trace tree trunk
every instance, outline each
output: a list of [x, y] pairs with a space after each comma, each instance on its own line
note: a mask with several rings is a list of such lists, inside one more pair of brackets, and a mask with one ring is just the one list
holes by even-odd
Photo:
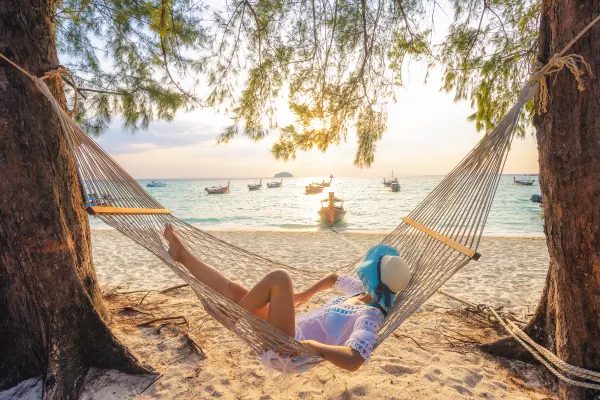
[[[24, 379], [39, 376], [44, 376], [43, 389], [45, 398], [67, 399], [77, 397], [88, 367], [113, 368], [132, 373], [149, 372], [111, 333], [106, 323], [110, 313], [103, 301], [92, 264], [89, 226], [72, 158], [56, 117], [48, 102], [28, 78], [4, 61], [0, 59], [0, 194], [0, 390], [5, 389]], [[0, 0], [0, 52], [36, 76], [58, 67], [53, 24], [54, 0]], [[57, 79], [51, 79], [48, 84], [56, 97], [65, 104], [62, 83]]]
[[[526, 330], [534, 340], [553, 351], [559, 358], [573, 365], [600, 371], [600, 83], [597, 78], [585, 77], [585, 90], [580, 92], [572, 74], [565, 69], [548, 79], [549, 91], [548, 113], [535, 117], [539, 150], [540, 182], [544, 202], [545, 226], [550, 263], [545, 289], [536, 313]], [[546, 62], [557, 53], [593, 19], [600, 13], [600, 0], [585, 1], [577, 0], [551, 0], [542, 2], [539, 60]], [[598, 23], [575, 44], [567, 54], [580, 54], [590, 65], [595, 77], [600, 76], [600, 23]], [[560, 383], [559, 396], [564, 399], [594, 398], [599, 393]], [[512, 340], [505, 340], [486, 347], [497, 354], [519, 356], [522, 351]]]

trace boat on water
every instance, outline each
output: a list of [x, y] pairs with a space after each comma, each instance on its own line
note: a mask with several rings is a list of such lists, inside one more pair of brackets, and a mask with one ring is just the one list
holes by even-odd
[[513, 177], [513, 181], [515, 185], [531, 186], [534, 184], [535, 180], [531, 179], [516, 179], [516, 177]]
[[392, 178], [388, 180], [389, 179], [383, 178], [383, 183], [384, 187], [391, 187], [393, 183], [398, 183], [398, 177], [394, 178], [393, 173], [393, 169], [392, 172]]
[[541, 204], [543, 203], [542, 196], [539, 194], [535, 194], [533, 195], [532, 196], [530, 200], [532, 201], [532, 202]]
[[282, 178], [280, 182], [272, 181], [274, 182], [268, 182], [267, 184], [267, 188], [281, 188], [282, 186], [283, 179]]
[[261, 179], [259, 184], [251, 184], [247, 185], [249, 190], [252, 191], [260, 190], [262, 187], [262, 181]]
[[167, 185], [167, 183], [159, 181], [154, 181], [154, 180], [152, 181], [145, 186], [150, 187], [166, 187]]
[[400, 192], [401, 188], [401, 185], [396, 181], [397, 182], [393, 182], [390, 186], [391, 192]]
[[324, 186], [314, 183], [308, 184], [310, 185], [305, 186], [305, 194], [315, 194], [320, 193], [324, 190]]
[[343, 219], [346, 214], [343, 204], [343, 200], [339, 198], [335, 197], [334, 193], [330, 192], [328, 198], [321, 200], [321, 208], [318, 212], [321, 220], [325, 222], [329, 223], [329, 225], [333, 225], [337, 222]]
[[324, 179], [321, 183], [315, 182], [313, 182], [313, 184], [318, 185], [320, 185], [324, 187], [330, 187], [332, 182], [332, 179], [335, 177], [332, 175], [330, 175], [330, 181], [328, 182], [327, 183]]
[[210, 188], [205, 188], [205, 189], [208, 194], [222, 194], [229, 193], [230, 191], [229, 187], [230, 183], [229, 181], [227, 186], [214, 186]]

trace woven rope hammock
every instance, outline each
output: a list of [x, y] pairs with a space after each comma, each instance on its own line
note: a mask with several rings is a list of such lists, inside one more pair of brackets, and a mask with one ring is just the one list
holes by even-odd
[[[59, 120], [74, 159], [83, 196], [86, 200], [91, 197], [94, 205], [88, 204], [87, 211], [122, 233], [158, 257], [192, 288], [208, 312], [228, 329], [241, 338], [259, 354], [269, 351], [285, 354], [309, 367], [324, 360], [319, 355], [203, 284], [169, 256], [167, 244], [162, 235], [165, 224], [171, 224], [186, 247], [197, 256], [230, 277], [239, 277], [252, 284], [258, 281], [265, 273], [278, 268], [286, 269], [296, 282], [314, 279], [314, 271], [307, 271], [282, 264], [225, 242], [176, 218], [150, 195], [92, 139], [76, 124], [67, 111], [61, 108], [42, 79], [33, 76], [0, 54], [0, 56], [27, 75], [50, 102]], [[412, 277], [408, 287], [398, 295], [378, 334], [376, 348], [449, 279], [470, 261], [480, 259], [477, 250], [523, 106], [533, 97], [539, 84], [529, 81], [522, 91], [516, 103], [505, 115], [493, 131], [489, 132], [475, 147], [400, 224], [382, 243], [395, 247], [411, 267]], [[353, 273], [356, 262], [339, 268], [337, 272]]]
[[[227, 328], [241, 338], [259, 354], [272, 350], [301, 360], [305, 364], [313, 364], [324, 361], [319, 355], [203, 284], [169, 256], [167, 244], [162, 235], [165, 224], [172, 224], [185, 246], [197, 256], [230, 277], [238, 277], [253, 284], [271, 269], [284, 268], [297, 280], [314, 276], [314, 271], [307, 271], [284, 265], [225, 242], [176, 218], [153, 198], [82, 130], [58, 104], [43, 81], [34, 77], [35, 84], [49, 100], [59, 119], [75, 161], [83, 197], [91, 196], [95, 204], [87, 208], [88, 212], [119, 231], [157, 256], [193, 289], [208, 312]], [[377, 346], [450, 278], [470, 261], [481, 257], [476, 251], [487, 219], [523, 105], [534, 96], [537, 85], [529, 82], [522, 92], [517, 102], [508, 112], [493, 131], [487, 134], [461, 162], [392, 233], [382, 241], [396, 248], [412, 268], [412, 278], [406, 290], [399, 294], [378, 335]], [[337, 270], [352, 273], [355, 263], [342, 267]]]

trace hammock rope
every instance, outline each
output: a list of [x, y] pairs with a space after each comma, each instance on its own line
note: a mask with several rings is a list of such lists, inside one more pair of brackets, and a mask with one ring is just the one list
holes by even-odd
[[[305, 282], [314, 277], [316, 270], [298, 269], [264, 257], [223, 241], [178, 219], [153, 198], [114, 160], [79, 127], [66, 111], [61, 108], [42, 79], [35, 77], [0, 53], [1, 57], [30, 78], [51, 104], [58, 118], [74, 160], [84, 201], [89, 199], [88, 212], [122, 233], [158, 257], [192, 288], [208, 312], [228, 329], [243, 340], [259, 354], [271, 350], [302, 360], [304, 364], [315, 364], [323, 361], [322, 357], [200, 282], [167, 254], [168, 246], [161, 233], [165, 225], [171, 224], [186, 247], [193, 253], [229, 277], [238, 277], [252, 285], [266, 273], [277, 268], [285, 268], [296, 282]], [[470, 261], [479, 257], [477, 250], [501, 176], [520, 115], [525, 103], [532, 99], [546, 73], [543, 69], [533, 80], [526, 83], [515, 104], [501, 120], [411, 213], [381, 242], [396, 248], [411, 267], [412, 277], [408, 287], [398, 295], [378, 334], [376, 348], [449, 279]], [[356, 263], [340, 267], [337, 271], [351, 273]], [[52, 71], [58, 76], [62, 76], [62, 72]]]
[[[199, 257], [228, 276], [241, 279], [250, 284], [256, 283], [267, 272], [279, 268], [286, 269], [297, 283], [307, 282], [317, 272], [292, 267], [266, 258], [225, 242], [174, 217], [88, 136], [59, 105], [41, 79], [30, 76], [38, 88], [49, 100], [59, 120], [74, 158], [83, 197], [88, 200], [89, 212], [151, 252], [166, 264], [193, 289], [208, 312], [227, 328], [244, 340], [259, 354], [271, 350], [303, 359], [306, 364], [321, 363], [322, 357], [200, 282], [167, 254], [168, 246], [161, 233], [167, 223], [172, 225], [187, 248]], [[412, 278], [406, 290], [399, 294], [378, 335], [377, 346], [451, 277], [471, 260], [479, 256], [476, 252], [523, 105], [531, 99], [537, 87], [536, 83], [528, 83], [516, 103], [492, 132], [488, 133], [463, 160], [383, 242], [397, 248], [412, 268]], [[352, 273], [354, 262], [339, 268], [338, 272]]]
[[[600, 390], [600, 372], [594, 371], [569, 364], [560, 359], [552, 352], [538, 344], [515, 323], [516, 319], [513, 313], [501, 311], [501, 307], [497, 308], [482, 303], [476, 304], [438, 289], [438, 293], [465, 306], [468, 310], [485, 315], [489, 321], [500, 325], [536, 359], [559, 379], [569, 384], [596, 390]], [[520, 324], [526, 324], [521, 321]]]

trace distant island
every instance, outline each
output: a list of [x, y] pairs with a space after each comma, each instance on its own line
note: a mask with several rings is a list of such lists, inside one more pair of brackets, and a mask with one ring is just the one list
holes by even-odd
[[293, 177], [293, 175], [291, 173], [287, 172], [281, 172], [274, 175], [274, 178], [289, 177]]

